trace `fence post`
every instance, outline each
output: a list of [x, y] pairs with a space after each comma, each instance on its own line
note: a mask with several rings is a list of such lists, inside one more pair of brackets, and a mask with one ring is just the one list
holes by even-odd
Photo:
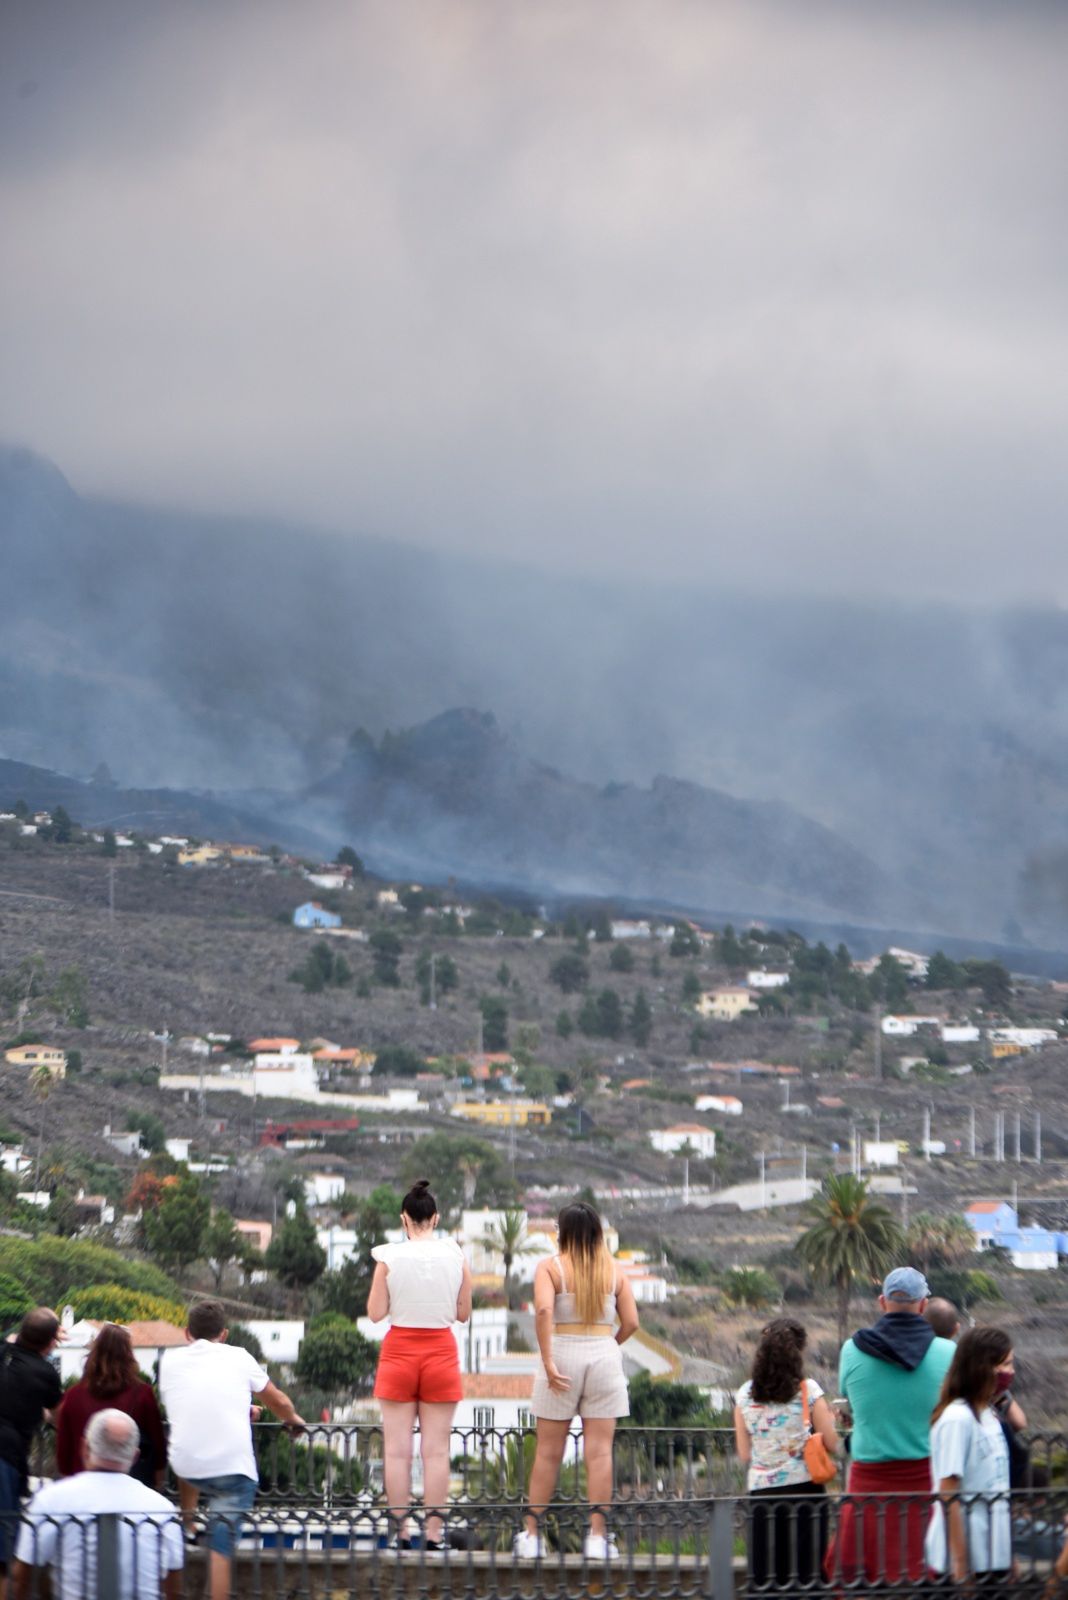
[[709, 1502], [710, 1513], [708, 1535], [709, 1541], [707, 1594], [710, 1600], [734, 1600], [733, 1544], [734, 1540], [733, 1515], [734, 1502], [731, 1498], [717, 1497]]
[[97, 1516], [97, 1550], [96, 1555], [97, 1571], [96, 1594], [103, 1600], [107, 1596], [118, 1596], [121, 1592], [119, 1544], [120, 1517], [114, 1513], [103, 1513]]

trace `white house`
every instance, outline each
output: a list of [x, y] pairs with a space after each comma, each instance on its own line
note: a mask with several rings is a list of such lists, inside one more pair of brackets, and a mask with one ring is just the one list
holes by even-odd
[[305, 1331], [305, 1322], [301, 1320], [257, 1320], [245, 1320], [243, 1325], [259, 1340], [265, 1361], [288, 1365], [296, 1362]]
[[314, 1207], [329, 1204], [338, 1199], [345, 1192], [346, 1184], [344, 1176], [340, 1174], [321, 1172], [313, 1172], [305, 1176], [304, 1181], [305, 1197], [308, 1205]]
[[992, 1043], [1014, 1044], [1026, 1050], [1036, 1049], [1047, 1043], [1056, 1042], [1059, 1036], [1056, 1029], [1036, 1027], [1029, 1028], [1015, 1027], [990, 1029], [988, 1037]]
[[942, 1026], [941, 1037], [944, 1043], [964, 1044], [975, 1043], [980, 1040], [980, 1030], [977, 1025], [969, 1024], [953, 1024], [947, 1023]]
[[746, 982], [748, 987], [755, 989], [771, 990], [787, 986], [790, 982], [790, 973], [786, 971], [767, 971], [760, 969], [748, 970]]
[[911, 1037], [922, 1027], [941, 1029], [943, 1020], [940, 1016], [926, 1015], [900, 1015], [888, 1014], [882, 1018], [881, 1029], [884, 1035], [896, 1037]]
[[304, 876], [309, 882], [323, 890], [331, 891], [344, 890], [349, 884], [349, 874], [341, 869], [324, 869], [314, 872], [305, 872]]
[[900, 1153], [896, 1142], [890, 1141], [865, 1141], [863, 1148], [863, 1158], [865, 1166], [876, 1167], [890, 1167], [898, 1165]]
[[192, 1142], [191, 1138], [178, 1137], [166, 1138], [165, 1147], [168, 1154], [176, 1161], [183, 1163], [188, 1163]]
[[702, 1094], [695, 1098], [695, 1110], [699, 1112], [715, 1112], [726, 1115], [741, 1116], [743, 1112], [743, 1103], [738, 1097], [731, 1095]]
[[674, 1155], [688, 1147], [697, 1156], [704, 1158], [714, 1158], [716, 1151], [716, 1132], [697, 1123], [681, 1123], [665, 1129], [651, 1131], [648, 1136], [653, 1148], [662, 1153]]
[[651, 924], [645, 920], [636, 920], [619, 919], [610, 922], [610, 930], [613, 940], [640, 939], [649, 939], [652, 935]]

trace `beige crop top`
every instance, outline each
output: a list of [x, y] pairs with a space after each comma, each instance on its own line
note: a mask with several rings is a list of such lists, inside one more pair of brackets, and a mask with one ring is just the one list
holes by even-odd
[[[577, 1325], [583, 1323], [579, 1313], [575, 1294], [567, 1290], [565, 1270], [561, 1256], [557, 1255], [552, 1258], [559, 1271], [562, 1291], [555, 1294], [553, 1318], [554, 1325], [569, 1324]], [[605, 1297], [602, 1316], [599, 1322], [613, 1327], [617, 1320], [617, 1298], [613, 1291]]]

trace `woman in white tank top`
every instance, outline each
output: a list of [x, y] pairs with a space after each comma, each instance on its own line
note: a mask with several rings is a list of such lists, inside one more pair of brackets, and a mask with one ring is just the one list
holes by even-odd
[[424, 1548], [441, 1548], [442, 1524], [440, 1513], [448, 1498], [449, 1448], [454, 1410], [462, 1394], [458, 1349], [451, 1325], [469, 1320], [471, 1308], [471, 1274], [458, 1245], [453, 1239], [433, 1237], [439, 1220], [436, 1203], [426, 1180], [419, 1181], [403, 1198], [401, 1218], [407, 1241], [373, 1247], [376, 1265], [367, 1307], [368, 1316], [377, 1322], [389, 1316], [391, 1325], [382, 1346], [374, 1389], [382, 1410], [386, 1496], [401, 1548], [408, 1547], [405, 1516], [410, 1504], [413, 1429], [417, 1416], [424, 1478]]
[[605, 1560], [619, 1554], [608, 1530], [602, 1508], [610, 1503], [613, 1489], [613, 1441], [617, 1418], [630, 1412], [620, 1346], [638, 1329], [639, 1318], [629, 1282], [605, 1246], [601, 1218], [592, 1206], [578, 1201], [564, 1208], [558, 1219], [559, 1255], [538, 1265], [534, 1285], [535, 1325], [542, 1365], [534, 1386], [533, 1402], [537, 1421], [536, 1455], [532, 1470], [525, 1530], [515, 1537], [515, 1555], [531, 1560], [547, 1552], [539, 1523], [554, 1492], [573, 1418], [581, 1417], [591, 1517], [584, 1550], [589, 1559]]

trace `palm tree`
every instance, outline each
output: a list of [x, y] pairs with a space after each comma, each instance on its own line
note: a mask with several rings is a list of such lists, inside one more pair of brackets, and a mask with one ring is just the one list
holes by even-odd
[[975, 1233], [963, 1216], [956, 1214], [937, 1216], [927, 1211], [916, 1215], [908, 1231], [907, 1244], [909, 1255], [928, 1272], [932, 1266], [956, 1266], [969, 1259], [975, 1248]]
[[34, 1187], [35, 1192], [39, 1191], [41, 1158], [45, 1120], [48, 1100], [57, 1086], [57, 1079], [49, 1067], [42, 1064], [34, 1068], [30, 1075], [29, 1082], [31, 1093], [40, 1106], [40, 1118], [38, 1131], [35, 1166]]
[[725, 1301], [730, 1307], [745, 1307], [751, 1309], [759, 1309], [780, 1299], [781, 1293], [778, 1283], [771, 1274], [759, 1268], [748, 1266], [734, 1266], [724, 1274], [721, 1285]]
[[879, 1280], [904, 1250], [904, 1235], [886, 1204], [873, 1197], [865, 1180], [848, 1173], [828, 1177], [822, 1192], [808, 1202], [805, 1210], [813, 1221], [798, 1241], [797, 1250], [817, 1280], [833, 1286], [837, 1292], [837, 1316], [839, 1343], [845, 1341], [850, 1294], [855, 1282]]
[[512, 1265], [517, 1258], [535, 1253], [537, 1248], [528, 1241], [526, 1230], [526, 1212], [520, 1208], [504, 1209], [495, 1221], [491, 1222], [478, 1242], [486, 1249], [501, 1255], [503, 1262], [506, 1299], [509, 1310], [517, 1310], [518, 1284], [513, 1282], [511, 1274]]

